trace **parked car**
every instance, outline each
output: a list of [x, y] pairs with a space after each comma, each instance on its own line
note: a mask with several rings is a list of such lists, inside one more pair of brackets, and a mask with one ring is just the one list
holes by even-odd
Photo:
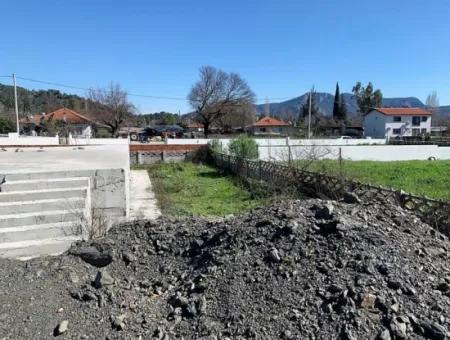
[[139, 135], [139, 141], [144, 142], [149, 142], [152, 138], [156, 137], [167, 138], [182, 138], [184, 132], [183, 128], [177, 125], [160, 125], [162, 126], [150, 127], [146, 127]]

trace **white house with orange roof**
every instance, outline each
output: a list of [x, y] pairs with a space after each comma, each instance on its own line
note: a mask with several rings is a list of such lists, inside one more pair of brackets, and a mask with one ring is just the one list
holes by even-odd
[[266, 134], [287, 135], [290, 125], [282, 120], [270, 117], [264, 117], [250, 126], [249, 127], [250, 132], [254, 134]]
[[432, 113], [422, 108], [374, 108], [364, 116], [363, 124], [365, 136], [375, 138], [386, 138], [388, 139], [398, 137], [420, 136], [431, 133], [431, 119]]
[[69, 132], [74, 136], [91, 137], [95, 128], [98, 124], [89, 118], [73, 110], [66, 108], [61, 108], [57, 110], [49, 113], [38, 115], [34, 115], [22, 120], [23, 126], [28, 126], [32, 129], [37, 130], [47, 123], [61, 123], [65, 124], [69, 128]]

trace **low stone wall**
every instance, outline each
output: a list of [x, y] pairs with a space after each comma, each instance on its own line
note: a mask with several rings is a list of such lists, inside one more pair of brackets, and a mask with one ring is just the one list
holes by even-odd
[[231, 172], [241, 177], [264, 181], [278, 188], [294, 188], [308, 196], [329, 199], [342, 199], [346, 193], [353, 192], [364, 202], [371, 203], [375, 201], [386, 202], [398, 205], [410, 211], [448, 236], [450, 236], [450, 203], [418, 196], [400, 191], [367, 184], [345, 178], [340, 178], [303, 170], [298, 168], [277, 163], [264, 161], [250, 161], [223, 154], [213, 156], [214, 164], [218, 167]]
[[132, 144], [130, 147], [130, 164], [133, 165], [152, 164], [162, 162], [176, 162], [183, 161], [191, 157], [192, 154], [205, 147], [201, 145], [167, 145], [161, 144], [157, 145], [141, 144]]

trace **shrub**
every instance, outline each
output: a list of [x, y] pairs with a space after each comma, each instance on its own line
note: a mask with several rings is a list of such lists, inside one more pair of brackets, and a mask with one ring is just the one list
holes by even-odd
[[221, 142], [217, 139], [212, 139], [208, 144], [208, 149], [210, 150], [211, 154], [218, 154], [222, 152], [222, 147]]
[[5, 134], [16, 131], [16, 128], [13, 122], [13, 121], [8, 118], [6, 118], [0, 117], [0, 134]]
[[250, 159], [258, 159], [258, 145], [254, 139], [245, 135], [238, 136], [238, 138], [231, 140], [228, 146], [229, 153], [234, 156], [241, 158]]

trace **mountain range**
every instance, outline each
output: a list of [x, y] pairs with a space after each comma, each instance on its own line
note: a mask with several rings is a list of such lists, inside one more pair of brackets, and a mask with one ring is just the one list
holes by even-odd
[[[266, 113], [268, 107], [269, 109], [270, 115], [287, 119], [298, 116], [301, 106], [307, 101], [308, 93], [302, 95], [282, 102], [275, 103], [261, 104], [256, 106], [257, 113], [262, 114]], [[383, 98], [383, 107], [425, 107], [425, 104], [415, 97], [399, 97], [397, 98]], [[316, 93], [316, 104], [320, 112], [325, 116], [332, 116], [334, 100], [334, 95], [327, 93]], [[357, 115], [358, 108], [356, 99], [351, 93], [342, 93], [347, 107], [348, 116], [352, 117]], [[450, 107], [442, 107], [444, 108], [448, 108], [450, 112]]]

